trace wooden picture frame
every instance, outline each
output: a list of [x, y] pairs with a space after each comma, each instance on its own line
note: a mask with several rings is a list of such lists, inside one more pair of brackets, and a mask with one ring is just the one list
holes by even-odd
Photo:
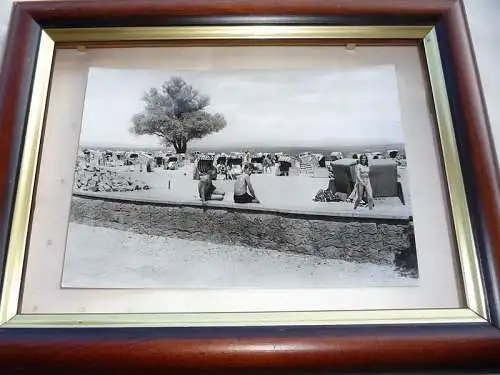
[[[380, 0], [337, 0], [326, 2], [311, 0], [279, 1], [172, 1], [93, 0], [84, 2], [58, 1], [14, 3], [0, 83], [0, 209], [1, 215], [0, 246], [4, 268], [0, 336], [0, 366], [3, 371], [76, 372], [215, 372], [219, 373], [264, 371], [278, 373], [325, 371], [398, 371], [468, 369], [498, 369], [500, 365], [500, 230], [500, 182], [495, 153], [462, 3], [458, 0]], [[17, 320], [10, 327], [7, 323], [16, 316], [19, 295], [12, 299], [20, 287], [24, 251], [15, 257], [7, 251], [15, 238], [25, 244], [34, 181], [40, 133], [26, 134], [27, 123], [43, 119], [44, 101], [38, 101], [39, 108], [34, 108], [31, 99], [33, 91], [48, 85], [49, 77], [34, 82], [37, 69], [41, 69], [40, 45], [47, 42], [66, 48], [81, 46], [125, 46], [133, 41], [155, 46], [162, 37], [153, 38], [150, 27], [197, 27], [200, 44], [215, 40], [230, 45], [245, 39], [246, 31], [238, 31], [232, 40], [216, 33], [220, 26], [261, 27], [256, 35], [272, 43], [287, 44], [286, 38], [273, 36], [272, 27], [345, 27], [348, 31], [339, 39], [342, 43], [367, 41], [384, 44], [398, 27], [405, 29], [391, 43], [396, 44], [417, 39], [415, 31], [425, 25], [431, 27], [437, 38], [456, 144], [462, 170], [463, 190], [469, 214], [454, 222], [458, 233], [477, 248], [477, 257], [461, 259], [472, 271], [463, 275], [480, 280], [467, 288], [468, 306], [453, 317], [430, 312], [432, 319], [423, 320], [401, 315], [399, 321], [379, 315], [377, 324], [361, 325], [353, 323], [334, 325], [313, 322], [305, 325], [281, 324], [255, 326], [195, 327], [148, 327], [147, 319], [140, 325], [121, 327], [78, 326], [81, 322], [74, 317], [60, 320], [56, 327], [30, 325], [30, 320]], [[22, 165], [27, 149], [34, 154], [30, 163]], [[322, 43], [330, 38], [326, 36], [309, 39], [313, 43]], [[25, 202], [23, 210], [13, 211], [19, 201]], [[213, 33], [208, 35], [203, 27], [212, 27]], [[23, 217], [24, 227], [19, 226], [19, 216]], [[458, 171], [447, 169], [448, 176]], [[479, 273], [472, 270], [477, 262]], [[111, 28], [106, 35], [101, 28]]]

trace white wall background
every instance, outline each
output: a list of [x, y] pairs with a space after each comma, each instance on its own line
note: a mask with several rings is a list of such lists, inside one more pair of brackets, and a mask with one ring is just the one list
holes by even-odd
[[499, 63], [500, 65], [500, 0], [465, 0], [465, 5], [468, 17], [468, 21], [479, 70], [490, 121], [492, 133], [495, 141], [498, 161], [500, 161], [500, 72]]

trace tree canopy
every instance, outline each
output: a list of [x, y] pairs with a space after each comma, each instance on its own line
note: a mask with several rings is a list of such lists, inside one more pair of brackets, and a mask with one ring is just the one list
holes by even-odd
[[144, 104], [144, 110], [132, 117], [132, 132], [138, 135], [155, 135], [161, 138], [166, 145], [173, 145], [177, 153], [185, 153], [187, 149], [187, 143], [193, 139], [199, 139], [209, 134], [220, 131], [226, 126], [226, 121], [220, 113], [211, 114], [206, 109], [210, 102], [209, 97], [200, 93], [180, 77], [173, 77], [162, 84], [160, 91], [156, 88], [150, 88], [143, 97]]

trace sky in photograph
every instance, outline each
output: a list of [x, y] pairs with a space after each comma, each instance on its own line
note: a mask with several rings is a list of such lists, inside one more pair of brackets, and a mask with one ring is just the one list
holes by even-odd
[[277, 70], [185, 71], [142, 70], [91, 68], [88, 77], [80, 144], [86, 146], [154, 147], [161, 145], [159, 138], [152, 136], [137, 136], [130, 132], [132, 116], [144, 109], [143, 94], [151, 87], [161, 88], [162, 83], [174, 76], [180, 76], [189, 84], [210, 97], [210, 105], [205, 109], [212, 113], [221, 113], [227, 121], [227, 126], [219, 132], [188, 143], [190, 148], [199, 148], [284, 147], [318, 147], [404, 143], [395, 69], [392, 65], [375, 66], [344, 70]]

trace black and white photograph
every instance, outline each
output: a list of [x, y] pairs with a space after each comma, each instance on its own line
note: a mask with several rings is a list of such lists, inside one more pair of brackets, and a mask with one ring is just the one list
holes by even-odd
[[79, 144], [76, 161], [61, 288], [260, 288], [264, 289], [393, 286], [417, 286], [419, 279], [409, 180], [412, 161], [407, 162], [396, 71], [392, 64], [340, 69], [165, 70], [118, 69], [91, 67], [88, 74]]

